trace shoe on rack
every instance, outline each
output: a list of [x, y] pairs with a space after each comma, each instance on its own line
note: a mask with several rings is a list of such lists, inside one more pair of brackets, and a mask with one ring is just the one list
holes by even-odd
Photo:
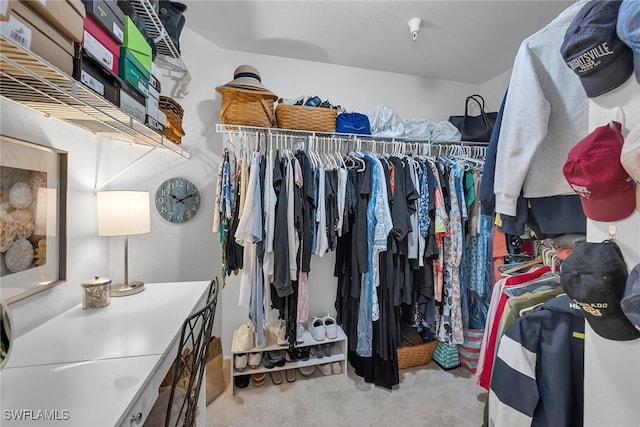
[[273, 369], [275, 366], [275, 364], [271, 359], [269, 352], [264, 352], [262, 358], [261, 362], [263, 367], [267, 369]]
[[305, 377], [308, 377], [312, 375], [315, 371], [315, 366], [313, 365], [309, 365], [311, 366], [304, 366], [299, 368], [300, 373]]
[[315, 317], [308, 326], [308, 329], [315, 341], [321, 341], [325, 340], [326, 336], [324, 321], [320, 318]]
[[234, 357], [234, 367], [236, 371], [241, 372], [245, 369], [246, 369], [248, 361], [248, 357], [246, 353], [241, 353], [243, 354], [236, 354]]
[[287, 369], [285, 374], [286, 376], [286, 380], [289, 382], [294, 382], [296, 379], [296, 369]]
[[296, 330], [296, 343], [299, 344], [303, 343], [304, 341], [304, 335], [305, 329], [303, 324], [301, 323], [297, 323]]
[[282, 372], [280, 371], [273, 371], [269, 373], [273, 384], [278, 385], [282, 384], [283, 383], [283, 379]]
[[331, 365], [331, 370], [333, 374], [338, 374], [342, 373], [342, 368], [340, 362], [332, 362]]
[[242, 389], [247, 387], [250, 383], [251, 377], [250, 375], [239, 375], [241, 376], [237, 376], [234, 378], [234, 382], [235, 386]]
[[273, 350], [268, 352], [268, 355], [271, 362], [274, 366], [281, 367], [285, 365], [287, 352], [286, 350]]
[[246, 351], [251, 350], [254, 346], [254, 333], [251, 327], [248, 323], [244, 323], [246, 324], [241, 325], [237, 332], [237, 336], [238, 342], [242, 350]]
[[266, 378], [266, 373], [262, 372], [262, 373], [251, 374], [251, 379], [253, 383], [253, 385], [257, 387], [260, 386], [264, 385]]
[[312, 351], [314, 356], [319, 359], [324, 357], [325, 354], [324, 349], [324, 345], [317, 345], [313, 347]]
[[299, 354], [298, 352], [299, 358], [300, 360], [305, 361], [309, 360], [310, 354], [310, 347], [300, 347], [302, 348], [298, 348]]
[[277, 325], [272, 328], [273, 333], [276, 338], [276, 341], [279, 346], [288, 346], [289, 344], [288, 340], [286, 339], [287, 325], [285, 320], [280, 319]]
[[326, 363], [324, 364], [318, 365], [319, 370], [321, 371], [323, 375], [327, 376], [332, 374], [332, 370], [331, 365], [330, 363]]
[[326, 337], [328, 339], [336, 339], [337, 337], [337, 326], [335, 318], [331, 316], [328, 314], [328, 315], [323, 317], [322, 320], [324, 324]]
[[324, 355], [328, 357], [330, 357], [332, 352], [331, 346], [332, 348], [333, 344], [334, 343], [328, 343], [323, 345], [324, 347]]
[[254, 369], [259, 367], [261, 363], [262, 359], [262, 352], [252, 352], [254, 353], [249, 353], [248, 358], [248, 364], [249, 368]]

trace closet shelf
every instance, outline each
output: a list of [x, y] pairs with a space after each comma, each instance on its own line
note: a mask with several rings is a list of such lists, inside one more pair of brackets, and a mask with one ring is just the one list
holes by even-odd
[[237, 133], [260, 134], [267, 134], [306, 137], [308, 136], [315, 137], [334, 137], [346, 139], [371, 141], [390, 142], [403, 142], [410, 143], [458, 145], [488, 146], [488, 142], [454, 141], [431, 140], [400, 137], [383, 137], [372, 135], [355, 134], [332, 132], [323, 132], [287, 129], [279, 128], [270, 128], [222, 124], [216, 123], [216, 133]]
[[187, 159], [191, 157], [189, 153], [180, 147], [131, 117], [109, 102], [93, 92], [74, 79], [36, 55], [0, 35], [0, 96], [31, 108], [111, 140], [148, 146], [166, 148]]
[[183, 94], [187, 94], [187, 86], [191, 79], [190, 73], [182, 59], [180, 53], [169, 36], [154, 8], [149, 0], [130, 0], [137, 14], [144, 20], [148, 35], [155, 41], [158, 54], [156, 59], [168, 69], [180, 73], [182, 82], [179, 89]]

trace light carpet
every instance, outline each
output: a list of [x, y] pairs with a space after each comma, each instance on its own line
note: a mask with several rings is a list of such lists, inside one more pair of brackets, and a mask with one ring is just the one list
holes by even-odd
[[484, 402], [487, 394], [485, 390], [476, 385], [471, 376], [458, 369], [444, 371], [433, 361], [425, 366], [400, 370], [400, 384], [391, 391], [366, 382], [355, 374], [353, 368], [349, 368], [347, 378], [344, 374], [324, 376], [317, 369], [312, 377], [304, 377], [297, 371], [295, 382], [290, 383], [286, 381], [279, 385], [273, 384], [268, 374], [265, 384], [259, 387], [250, 386], [244, 389], [237, 389], [234, 397], [229, 382], [229, 362], [225, 359], [225, 374], [227, 386], [224, 392], [207, 407], [207, 426], [258, 426], [262, 427], [279, 426], [400, 426], [407, 427], [430, 426], [434, 427], [481, 426]]

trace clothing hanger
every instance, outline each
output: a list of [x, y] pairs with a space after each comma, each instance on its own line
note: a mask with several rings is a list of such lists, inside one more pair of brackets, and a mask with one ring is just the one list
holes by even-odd
[[519, 317], [522, 317], [531, 312], [537, 307], [543, 305], [544, 303], [545, 302], [541, 302], [528, 307], [526, 307], [520, 310], [519, 313]]
[[520, 271], [539, 264], [543, 264], [543, 260], [541, 255], [538, 255], [533, 259], [523, 264], [513, 267], [502, 272], [502, 276], [507, 276]]

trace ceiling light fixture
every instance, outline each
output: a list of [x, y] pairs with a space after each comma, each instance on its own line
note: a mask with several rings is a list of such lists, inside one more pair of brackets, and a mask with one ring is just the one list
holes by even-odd
[[409, 28], [413, 41], [417, 41], [418, 34], [420, 31], [422, 20], [421, 18], [413, 18], [408, 21]]

